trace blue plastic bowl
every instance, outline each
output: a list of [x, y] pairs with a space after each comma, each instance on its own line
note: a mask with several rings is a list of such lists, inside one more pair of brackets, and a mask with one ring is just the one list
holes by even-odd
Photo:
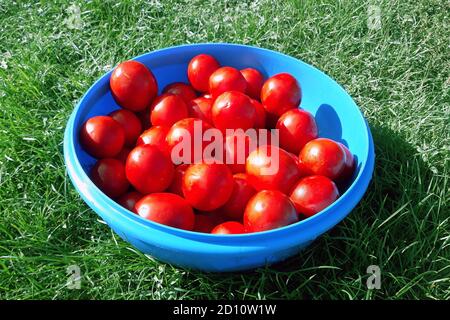
[[80, 148], [78, 134], [80, 127], [88, 118], [98, 115], [104, 115], [119, 108], [112, 97], [109, 86], [110, 72], [101, 77], [87, 92], [73, 111], [66, 127], [64, 141], [64, 158], [70, 178], [83, 199], [119, 236], [143, 252], [163, 261], [184, 267], [217, 272], [243, 270], [271, 264], [285, 259], [299, 252], [319, 236], [334, 226], [350, 213], [365, 193], [372, 176], [374, 164], [374, 149], [370, 130], [363, 116], [355, 103], [342, 87], [319, 70], [299, 60], [277, 52], [249, 46], [230, 44], [195, 44], [168, 48], [148, 53], [135, 59], [150, 67], [156, 77], [160, 89], [173, 81], [187, 81], [186, 73], [188, 62], [197, 54], [206, 53], [215, 56], [222, 65], [228, 65], [238, 68], [252, 67], [258, 69], [268, 77], [281, 72], [289, 72], [298, 79], [304, 95], [300, 106], [315, 115], [321, 137], [328, 137], [344, 143], [356, 157], [357, 166], [352, 183], [337, 201], [321, 212], [303, 221], [278, 229], [259, 233], [238, 235], [224, 236], [191, 232], [173, 228], [146, 220], [125, 209], [101, 192], [91, 181], [87, 173], [96, 161]]

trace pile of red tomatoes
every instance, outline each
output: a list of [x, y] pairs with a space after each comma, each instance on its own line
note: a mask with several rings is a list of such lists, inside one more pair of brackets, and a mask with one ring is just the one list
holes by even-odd
[[[142, 63], [135, 61], [122, 62], [114, 70], [110, 79], [110, 88], [114, 99], [121, 108], [107, 115], [89, 118], [80, 129], [80, 142], [85, 151], [98, 160], [91, 170], [91, 179], [103, 192], [124, 207], [144, 218], [173, 227], [193, 231], [217, 234], [233, 234], [257, 232], [283, 227], [314, 215], [334, 202], [339, 196], [338, 185], [349, 180], [354, 172], [354, 158], [346, 146], [330, 139], [318, 137], [318, 130], [314, 117], [307, 111], [298, 108], [302, 97], [302, 91], [296, 79], [288, 73], [280, 73], [266, 79], [260, 71], [250, 68], [240, 70], [227, 66], [221, 66], [215, 58], [205, 53], [192, 57], [187, 70], [189, 83], [175, 82], [166, 86], [158, 97], [158, 84], [152, 72]], [[194, 157], [195, 152], [175, 152], [180, 143], [185, 143], [186, 133], [195, 136], [195, 127], [217, 138], [217, 133], [224, 134], [220, 143], [224, 152], [214, 151], [210, 157]], [[200, 150], [206, 153], [209, 143], [204, 134], [200, 142]], [[193, 138], [188, 144], [193, 148], [196, 142]], [[265, 141], [258, 139], [267, 132]], [[253, 129], [257, 136], [248, 134]], [[238, 139], [245, 144], [239, 146]]]

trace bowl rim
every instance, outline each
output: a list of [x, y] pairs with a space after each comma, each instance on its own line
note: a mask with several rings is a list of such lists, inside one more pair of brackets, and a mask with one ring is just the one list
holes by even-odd
[[[350, 195], [358, 191], [359, 184], [365, 183], [364, 189], [360, 194], [350, 210], [338, 220], [339, 221], [346, 217], [361, 199], [365, 192], [373, 174], [374, 162], [373, 142], [369, 126], [360, 109], [345, 89], [333, 79], [317, 68], [301, 60], [277, 51], [248, 45], [228, 43], [195, 43], [168, 47], [148, 52], [130, 59], [140, 61], [147, 57], [148, 55], [166, 53], [188, 47], [215, 46], [234, 47], [261, 51], [265, 53], [278, 55], [312, 69], [319, 73], [341, 89], [352, 105], [358, 112], [359, 120], [365, 124], [364, 137], [367, 146], [364, 150], [365, 157], [361, 160], [360, 170], [348, 188], [335, 202], [316, 214], [312, 216], [292, 224], [279, 228], [260, 232], [228, 235], [218, 235], [180, 229], [154, 222], [141, 217], [121, 206], [115, 201], [102, 192], [91, 180], [82, 167], [75, 150], [74, 135], [78, 134], [75, 122], [81, 116], [79, 112], [81, 108], [95, 91], [109, 82], [110, 75], [114, 68], [104, 74], [92, 84], [75, 106], [68, 120], [64, 136], [64, 160], [69, 175], [76, 189], [80, 193], [87, 204], [93, 209], [89, 199], [97, 196], [110, 207], [114, 213], [119, 213], [120, 217], [145, 227], [154, 228], [167, 234], [199, 240], [213, 240], [228, 239], [245, 240], [256, 239], [268, 236], [275, 236], [299, 228], [308, 228], [321, 221], [336, 208], [342, 205], [345, 201], [350, 199]], [[79, 188], [79, 183], [87, 183], [89, 188]], [[371, 175], [363, 181], [361, 177]]]

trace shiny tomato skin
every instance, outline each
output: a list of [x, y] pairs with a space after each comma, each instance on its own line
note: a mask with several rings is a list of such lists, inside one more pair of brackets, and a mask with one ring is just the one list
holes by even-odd
[[143, 195], [138, 192], [134, 191], [132, 191], [122, 195], [122, 196], [117, 199], [117, 202], [123, 207], [132, 212], [137, 214], [137, 211], [135, 207], [136, 203], [141, 199], [142, 199]]
[[208, 92], [209, 88], [209, 79], [212, 73], [217, 70], [220, 66], [219, 62], [215, 58], [210, 55], [204, 54], [200, 54], [191, 59], [188, 66], [188, 78], [193, 88], [198, 91], [203, 92]]
[[151, 145], [140, 145], [133, 149], [128, 156], [125, 168], [127, 178], [136, 190], [143, 194], [145, 194], [164, 191], [171, 184], [174, 173], [174, 167], [169, 156], [155, 146]]
[[340, 176], [345, 166], [345, 153], [343, 148], [336, 142], [327, 138], [318, 138], [308, 142], [301, 150], [299, 156], [299, 161], [301, 166], [308, 175], [322, 175], [334, 180]]
[[130, 153], [132, 149], [128, 147], [124, 146], [120, 152], [113, 158], [116, 159], [120, 161], [125, 165], [127, 159], [129, 154]]
[[212, 119], [215, 127], [224, 132], [227, 129], [241, 129], [246, 130], [255, 126], [256, 119], [256, 112], [255, 108], [251, 102], [250, 98], [241, 92], [237, 91], [230, 91], [222, 94], [215, 99], [212, 109]]
[[164, 88], [162, 92], [165, 93], [176, 95], [180, 96], [185, 102], [186, 104], [197, 97], [197, 95], [194, 89], [188, 84], [181, 82], [175, 82], [173, 83], [168, 85]]
[[138, 137], [142, 131], [142, 124], [139, 118], [132, 112], [128, 110], [124, 109], [119, 109], [109, 114], [109, 116], [121, 124], [124, 129], [125, 135], [125, 146], [134, 146]]
[[247, 158], [250, 153], [250, 148], [252, 147], [251, 142], [251, 138], [245, 132], [241, 131], [236, 131], [233, 135], [226, 135], [224, 145], [224, 161], [229, 167], [232, 173], [241, 173], [245, 172], [245, 163]]
[[136, 146], [147, 144], [155, 146], [166, 153], [169, 153], [169, 149], [166, 141], [166, 137], [169, 130], [169, 127], [159, 126], [153, 126], [142, 133], [137, 140]]
[[213, 98], [214, 99], [221, 95], [222, 93], [230, 91], [236, 91], [240, 92], [245, 93], [247, 88], [247, 83], [240, 71], [232, 67], [221, 67], [212, 74], [209, 79], [209, 91]]
[[259, 100], [261, 95], [261, 90], [264, 83], [264, 76], [257, 70], [253, 68], [247, 68], [240, 71], [247, 83], [247, 91], [246, 91], [249, 96], [250, 97], [254, 99]]
[[211, 232], [213, 234], [225, 235], [230, 234], [240, 234], [245, 233], [245, 231], [244, 227], [241, 223], [234, 221], [227, 221], [216, 226]]
[[[246, 171], [250, 184], [257, 190], [278, 190], [288, 195], [291, 189], [301, 176], [301, 173], [297, 163], [287, 152], [273, 145], [264, 145], [251, 152], [246, 162]], [[277, 163], [275, 154], [278, 153], [278, 163]], [[266, 171], [270, 169], [270, 173]]]
[[152, 72], [143, 64], [133, 60], [120, 63], [114, 70], [111, 75], [110, 82], [110, 87], [114, 98], [119, 105], [124, 108], [135, 112], [143, 110], [150, 105], [157, 94], [158, 90], [157, 82]]
[[123, 148], [125, 141], [125, 132], [120, 123], [108, 116], [96, 116], [87, 120], [83, 125], [80, 131], [80, 142], [84, 150], [95, 158], [108, 158], [115, 157]]
[[189, 204], [180, 196], [170, 193], [154, 193], [144, 197], [139, 201], [137, 202], [135, 207], [138, 214], [142, 217], [149, 220], [172, 227], [187, 230], [193, 230], [195, 218], [193, 210]]
[[167, 94], [159, 99], [152, 105], [151, 118], [151, 122], [153, 126], [164, 126], [169, 127], [178, 121], [188, 117], [188, 111], [187, 106], [185, 102], [180, 96], [171, 94]]
[[309, 217], [321, 211], [333, 203], [339, 196], [338, 190], [334, 182], [325, 176], [313, 175], [301, 179], [294, 188], [290, 196], [290, 198], [298, 212], [304, 216]]
[[212, 109], [213, 101], [211, 98], [199, 97], [192, 100], [187, 104], [188, 110], [188, 116], [192, 118], [197, 118], [206, 122], [212, 125]]
[[183, 178], [182, 188], [183, 194], [185, 198], [191, 206], [199, 210], [206, 211], [210, 211], [218, 208], [225, 204], [231, 196], [233, 189], [233, 179], [232, 174], [227, 165], [218, 163], [209, 164], [201, 163], [196, 164], [192, 164], [186, 171]]
[[338, 180], [343, 182], [349, 180], [352, 176], [355, 169], [355, 162], [353, 154], [350, 151], [344, 144], [340, 143], [339, 144], [342, 148], [343, 149], [345, 154], [345, 159], [346, 157], [344, 168]]
[[[179, 143], [183, 141], [185, 132], [189, 133], [190, 138], [191, 153], [191, 157], [189, 163], [199, 162], [201, 159], [196, 159], [194, 150], [195, 142], [195, 138], [197, 135], [202, 138], [203, 133], [212, 127], [206, 122], [195, 118], [187, 118], [177, 122], [172, 126], [167, 134], [166, 139], [170, 152], [172, 153], [173, 148]], [[172, 160], [177, 164], [183, 163], [183, 154], [171, 154]], [[205, 148], [210, 142], [201, 140], [201, 142], [196, 142], [202, 144], [202, 156]], [[196, 123], [201, 132], [196, 133], [195, 131]]]
[[179, 164], [175, 169], [175, 171], [173, 179], [171, 184], [168, 189], [169, 192], [179, 195], [183, 197], [184, 196], [182, 190], [182, 184], [184, 175], [189, 166], [188, 164]]
[[256, 191], [251, 185], [248, 180], [247, 175], [243, 173], [240, 173], [233, 175], [234, 184], [232, 193], [230, 197], [226, 203], [220, 208], [222, 215], [229, 219], [238, 221], [242, 221], [244, 212], [247, 204]]
[[110, 158], [105, 158], [97, 161], [97, 162], [91, 170], [91, 178], [95, 185], [111, 198], [115, 198], [122, 195], [127, 191], [129, 187], [129, 183], [125, 175], [125, 168], [123, 163], [116, 159]]
[[256, 113], [256, 118], [255, 122], [254, 127], [258, 129], [261, 128], [261, 129], [266, 128], [266, 113], [265, 109], [262, 104], [258, 101], [254, 99], [251, 99], [251, 102], [255, 109]]
[[276, 127], [279, 131], [279, 138], [280, 146], [287, 151], [292, 153], [299, 154], [300, 151], [306, 143], [318, 137], [318, 129], [314, 118], [312, 114], [304, 110], [296, 109], [291, 109], [284, 113], [278, 120]]
[[291, 75], [287, 73], [280, 73], [269, 78], [264, 84], [261, 90], [261, 102], [266, 109], [267, 112], [276, 116], [280, 116], [287, 111], [298, 107], [301, 101], [302, 94], [300, 86], [295, 78]]
[[251, 198], [246, 207], [244, 214], [244, 227], [247, 232], [257, 232], [270, 230], [286, 226], [299, 221], [297, 213], [294, 206], [288, 196], [277, 190], [261, 190]]

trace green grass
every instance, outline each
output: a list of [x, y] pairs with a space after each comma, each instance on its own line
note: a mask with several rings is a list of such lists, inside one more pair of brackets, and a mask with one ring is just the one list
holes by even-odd
[[[79, 1], [83, 25], [80, 30], [67, 28], [69, 2], [57, 1], [30, 2], [6, 0], [0, 4], [0, 298], [7, 299], [136, 299], [263, 298], [366, 299], [450, 299], [449, 116], [449, 8], [447, 1], [328, 1], [226, 1], [125, 1], [115, 4], [111, 1]], [[321, 69], [342, 84], [360, 106], [369, 122], [374, 137], [377, 158], [374, 178], [363, 200], [345, 220], [297, 256], [275, 266], [239, 274], [208, 274], [180, 269], [156, 261], [138, 252], [116, 236], [78, 196], [65, 173], [62, 151], [63, 130], [75, 103], [96, 79], [118, 62], [149, 51], [173, 45], [197, 42], [228, 42], [250, 44], [280, 51], [301, 59]], [[79, 264], [83, 276], [80, 290], [66, 288], [66, 267]], [[366, 268], [371, 264], [379, 265], [382, 273], [381, 290], [368, 290]], [[380, 6], [382, 26], [377, 31], [367, 28], [369, 4]]]

